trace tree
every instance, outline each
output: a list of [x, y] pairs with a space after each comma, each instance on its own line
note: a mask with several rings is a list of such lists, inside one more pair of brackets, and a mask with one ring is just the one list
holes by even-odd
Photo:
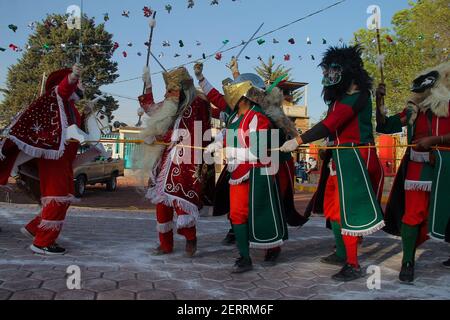
[[[112, 83], [118, 77], [117, 70], [117, 63], [112, 61], [113, 49], [112, 35], [106, 31], [103, 24], [95, 25], [94, 20], [84, 16], [81, 31], [76, 29], [70, 30], [65, 23], [67, 16], [59, 15], [48, 15], [43, 21], [36, 24], [34, 33], [30, 35], [23, 55], [15, 65], [9, 67], [7, 77], [7, 89], [1, 90], [5, 97], [0, 105], [0, 119], [6, 122], [19, 111], [38, 97], [41, 89], [43, 74], [49, 75], [53, 71], [66, 67], [70, 67], [74, 64], [79, 53], [79, 40], [81, 35], [83, 46], [81, 61], [84, 67], [83, 72], [83, 84], [85, 88], [85, 99], [92, 99], [95, 94], [100, 94], [99, 87], [103, 85]], [[105, 106], [109, 117], [118, 107], [118, 102], [109, 96], [107, 101], [98, 103], [97, 108]], [[83, 100], [77, 107], [83, 108]]]
[[[385, 80], [388, 90], [388, 94], [384, 102], [391, 113], [402, 110], [410, 93], [411, 83], [420, 71], [428, 67], [432, 67], [449, 59], [450, 41], [448, 26], [450, 19], [450, 9], [448, 0], [420, 0], [416, 2], [409, 1], [410, 8], [397, 12], [392, 19], [392, 29], [381, 29], [382, 50], [385, 56], [384, 67]], [[378, 52], [375, 31], [361, 29], [355, 33], [355, 42], [362, 44], [365, 50], [363, 58], [365, 63], [365, 67], [374, 78], [376, 83], [380, 83], [380, 74], [377, 62]]]
[[[293, 80], [291, 74], [292, 68], [287, 68], [281, 64], [277, 65], [273, 62], [273, 58], [270, 56], [267, 63], [262, 60], [260, 66], [255, 68], [256, 73], [263, 79], [266, 84], [270, 84], [274, 82], [278, 78], [283, 75], [288, 74], [287, 78], [284, 80], [291, 81]], [[293, 92], [293, 103], [295, 104], [299, 102], [302, 98], [304, 93], [302, 90], [297, 90]]]

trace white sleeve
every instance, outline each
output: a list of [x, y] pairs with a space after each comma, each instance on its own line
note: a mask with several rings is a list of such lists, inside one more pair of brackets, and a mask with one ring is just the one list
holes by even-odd
[[251, 121], [249, 125], [249, 132], [255, 132], [257, 131], [258, 123], [258, 117], [255, 115]]
[[221, 142], [223, 146], [224, 136], [224, 131], [226, 130], [222, 130], [218, 131], [218, 132], [214, 140], [215, 143], [220, 142]]
[[[258, 161], [258, 157], [251, 152], [249, 148], [238, 148], [237, 151], [236, 159], [243, 162], [247, 161], [254, 162]], [[249, 133], [255, 132], [257, 131], [258, 121], [258, 117], [255, 115], [251, 121], [249, 125]]]
[[205, 77], [203, 80], [199, 82], [199, 84], [204, 94], [207, 95], [211, 92], [214, 88]]

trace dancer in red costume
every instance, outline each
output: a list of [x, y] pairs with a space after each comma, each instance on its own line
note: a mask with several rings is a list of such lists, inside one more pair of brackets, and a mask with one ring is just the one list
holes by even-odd
[[64, 254], [67, 250], [60, 246], [56, 242], [62, 228], [68, 208], [75, 199], [74, 195], [73, 173], [72, 164], [76, 156], [79, 145], [76, 141], [67, 141], [68, 135], [68, 128], [81, 127], [82, 119], [75, 106], [75, 102], [82, 98], [83, 94], [79, 79], [81, 75], [81, 66], [77, 64], [71, 69], [64, 69], [53, 72], [47, 80], [44, 94], [17, 116], [6, 130], [6, 139], [1, 142], [0, 149], [0, 185], [6, 185], [11, 174], [16, 172], [18, 166], [28, 161], [36, 161], [39, 171], [42, 211], [20, 231], [34, 240], [30, 248], [33, 252], [46, 255], [57, 255]]
[[[186, 238], [186, 256], [193, 257], [197, 249], [196, 227], [199, 211], [203, 205], [203, 195], [205, 178], [203, 174], [205, 166], [202, 157], [202, 151], [197, 147], [206, 147], [207, 143], [202, 142], [202, 138], [206, 131], [210, 129], [209, 102], [195, 89], [193, 80], [185, 68], [179, 68], [163, 74], [166, 85], [166, 91], [165, 100], [160, 103], [154, 103], [150, 73], [147, 67], [144, 73], [144, 81], [146, 85], [146, 94], [139, 98], [143, 109], [150, 117], [147, 122], [147, 127], [144, 131], [144, 138], [147, 145], [144, 150], [145, 164], [150, 174], [150, 186], [146, 196], [156, 205], [157, 225], [160, 243], [153, 254], [158, 255], [172, 253], [174, 244], [173, 235], [174, 222], [173, 224], [174, 213], [177, 213], [176, 226], [177, 232]], [[153, 144], [157, 140], [168, 145]]]

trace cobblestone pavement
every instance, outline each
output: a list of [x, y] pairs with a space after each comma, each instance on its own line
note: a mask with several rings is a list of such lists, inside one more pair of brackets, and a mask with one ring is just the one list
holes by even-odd
[[[252, 251], [255, 270], [241, 275], [232, 275], [229, 271], [237, 255], [237, 249], [222, 246], [220, 242], [228, 229], [228, 223], [224, 217], [216, 218], [211, 217], [201, 218], [199, 225], [199, 250], [196, 257], [186, 259], [183, 255], [184, 241], [177, 236], [175, 254], [162, 257], [152, 257], [150, 251], [157, 241], [154, 215], [147, 212], [80, 208], [71, 209], [59, 243], [68, 249], [68, 255], [50, 258], [32, 254], [28, 248], [30, 241], [19, 232], [19, 228], [39, 210], [37, 206], [0, 203], [0, 299], [450, 299], [450, 270], [439, 266], [450, 254], [449, 244], [429, 241], [418, 251], [417, 278], [415, 286], [400, 285], [397, 280], [401, 257], [401, 246], [399, 240], [380, 232], [365, 238], [360, 256], [363, 267], [378, 265], [381, 269], [381, 290], [369, 290], [366, 284], [368, 277], [349, 283], [334, 282], [330, 277], [338, 271], [337, 267], [324, 265], [319, 262], [320, 257], [329, 254], [333, 247], [333, 236], [324, 226], [323, 218], [315, 217], [301, 229], [290, 229], [291, 240], [285, 244], [279, 265], [272, 267], [262, 267], [261, 262], [264, 254], [260, 251]], [[82, 290], [67, 290], [66, 271], [69, 265], [77, 265], [81, 268]]]

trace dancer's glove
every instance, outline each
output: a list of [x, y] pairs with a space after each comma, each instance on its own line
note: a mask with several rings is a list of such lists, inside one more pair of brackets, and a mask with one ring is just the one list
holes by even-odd
[[238, 163], [242, 163], [250, 161], [250, 162], [254, 162], [258, 160], [258, 158], [250, 152], [250, 150], [246, 148], [241, 148], [227, 147], [226, 150], [226, 157], [228, 161], [229, 162], [234, 164]]
[[233, 56], [228, 66], [232, 72], [233, 75], [238, 74], [239, 74], [239, 70], [238, 63], [237, 59], [234, 57]]
[[199, 62], [194, 65], [194, 72], [195, 76], [199, 82], [204, 80], [203, 69], [203, 63]]
[[152, 87], [152, 83], [150, 74], [150, 70], [149, 67], [145, 66], [143, 70], [142, 79], [145, 85], [146, 89]]
[[223, 143], [220, 141], [209, 144], [206, 148], [205, 151], [206, 154], [213, 154], [217, 152], [222, 149], [223, 149]]
[[299, 144], [296, 137], [294, 139], [286, 141], [283, 145], [283, 146], [280, 147], [280, 151], [286, 153], [295, 151], [299, 146]]

